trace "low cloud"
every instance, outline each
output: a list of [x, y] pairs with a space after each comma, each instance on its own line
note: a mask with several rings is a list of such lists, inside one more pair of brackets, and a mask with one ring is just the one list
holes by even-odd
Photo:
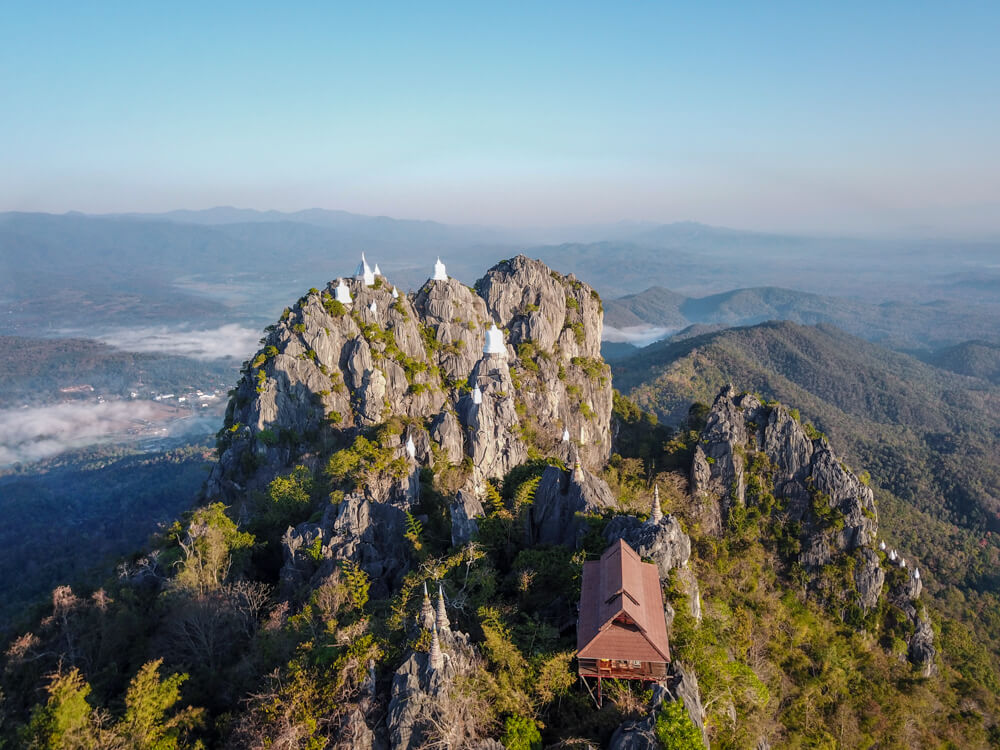
[[208, 360], [230, 357], [243, 361], [257, 349], [261, 331], [234, 324], [227, 324], [213, 329], [189, 330], [170, 329], [166, 327], [151, 327], [120, 329], [106, 332], [96, 337], [101, 341], [126, 351], [163, 353]]
[[674, 329], [652, 326], [633, 326], [621, 328], [616, 328], [612, 326], [605, 326], [603, 330], [603, 340], [614, 343], [629, 343], [639, 347], [646, 346], [673, 333]]
[[0, 410], [0, 469], [14, 464], [32, 462], [51, 457], [66, 451], [97, 443], [112, 442], [124, 442], [166, 434], [176, 430], [167, 428], [168, 421], [177, 422], [160, 404], [147, 401], [115, 401], [103, 403], [68, 403], [42, 407]]

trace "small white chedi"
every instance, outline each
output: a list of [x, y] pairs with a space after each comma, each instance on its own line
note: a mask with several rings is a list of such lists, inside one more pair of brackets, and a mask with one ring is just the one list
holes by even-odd
[[342, 279], [338, 279], [338, 283], [335, 289], [334, 299], [338, 302], [344, 304], [351, 304], [352, 299], [348, 288]]
[[405, 446], [405, 450], [410, 459], [414, 459], [416, 452], [416, 448], [411, 435], [409, 435], [406, 442]]
[[373, 286], [375, 282], [375, 274], [369, 266], [366, 260], [364, 253], [362, 253], [359, 265], [355, 273], [355, 277], [360, 280], [362, 280], [365, 286]]
[[481, 390], [478, 384], [476, 384], [472, 392], [473, 404], [477, 405], [481, 404], [483, 399], [483, 395]]
[[448, 281], [445, 264], [438, 257], [435, 263], [434, 268], [433, 280], [438, 281]]
[[506, 358], [507, 352], [503, 336], [503, 332], [497, 328], [494, 322], [486, 333], [486, 338], [483, 353], [489, 355], [498, 355]]

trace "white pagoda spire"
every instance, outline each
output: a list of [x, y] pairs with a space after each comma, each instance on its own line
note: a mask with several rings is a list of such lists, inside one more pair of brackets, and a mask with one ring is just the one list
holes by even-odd
[[478, 384], [476, 384], [472, 392], [472, 397], [474, 405], [481, 405], [483, 398], [483, 394]]
[[881, 551], [885, 551], [886, 547], [886, 543], [883, 539], [879, 544], [879, 548]]
[[380, 269], [378, 263], [376, 263], [373, 272], [373, 274], [377, 276], [380, 275], [384, 275]]
[[450, 630], [450, 624], [445, 606], [445, 600], [443, 594], [443, 587], [439, 582], [439, 594], [437, 602], [436, 621], [437, 629], [442, 632]]
[[395, 286], [393, 286], [392, 289], [392, 296], [395, 300], [399, 298], [399, 294]]
[[407, 440], [405, 446], [405, 450], [410, 459], [415, 459], [416, 450], [412, 435], [408, 435]]
[[914, 568], [913, 574], [913, 578], [917, 580], [921, 579], [920, 578], [920, 575], [919, 568]]
[[658, 485], [655, 485], [650, 519], [654, 524], [659, 524], [663, 517], [658, 489]]
[[440, 646], [437, 626], [436, 628], [436, 624], [432, 631], [432, 637], [429, 655], [429, 666], [434, 671], [440, 671], [443, 667], [443, 655]]
[[568, 427], [564, 427], [562, 435], [561, 441], [565, 443], [570, 441], [570, 435]]
[[427, 630], [431, 630], [434, 626], [435, 622], [434, 610], [428, 593], [426, 581], [424, 581], [423, 588], [423, 597], [421, 611], [418, 620], [421, 627]]
[[350, 304], [353, 302], [348, 288], [342, 279], [338, 279], [338, 283], [335, 289], [335, 300], [343, 304]]
[[375, 281], [374, 277], [374, 273], [366, 261], [364, 253], [362, 251], [361, 260], [357, 269], [355, 272], [355, 277], [360, 280], [363, 280], [364, 286], [373, 286]]
[[889, 553], [888, 558], [891, 561], [895, 562], [897, 558], [897, 556], [896, 552], [893, 548]]
[[578, 453], [575, 458], [573, 471], [572, 476], [573, 480], [577, 482], [582, 482], [584, 478], [584, 474], [579, 457]]
[[377, 305], [375, 301], [373, 300], [369, 306], [369, 310], [373, 315], [377, 315], [378, 311]]
[[445, 265], [438, 256], [434, 266], [434, 274], [432, 279], [436, 281], [447, 281], [448, 278]]
[[497, 355], [505, 357], [507, 353], [502, 331], [493, 323], [490, 328], [486, 333], [486, 338], [483, 353], [489, 355]]

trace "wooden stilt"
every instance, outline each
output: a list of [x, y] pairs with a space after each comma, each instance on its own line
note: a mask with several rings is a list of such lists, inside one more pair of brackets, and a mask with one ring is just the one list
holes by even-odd
[[586, 677], [580, 674], [580, 678], [583, 682], [588, 691], [589, 694], [592, 699], [597, 707], [600, 708], [600, 704], [597, 698], [590, 687]]
[[598, 675], [598, 707], [599, 709], [603, 707], [602, 686], [602, 678]]

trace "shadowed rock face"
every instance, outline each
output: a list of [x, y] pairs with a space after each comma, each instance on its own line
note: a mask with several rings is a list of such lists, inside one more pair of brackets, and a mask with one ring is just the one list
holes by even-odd
[[586, 521], [581, 518], [582, 514], [597, 513], [617, 505], [614, 495], [603, 480], [582, 469], [578, 471], [566, 471], [551, 465], [544, 472], [538, 485], [530, 511], [529, 540], [531, 544], [559, 544], [575, 548], [587, 531]]
[[[220, 457], [206, 486], [205, 497], [233, 501], [247, 489], [259, 488], [276, 475], [353, 439], [360, 431], [397, 416], [416, 421], [410, 432], [426, 432], [450, 464], [471, 460], [468, 487], [487, 477], [498, 478], [525, 460], [531, 446], [544, 453], [557, 453], [564, 428], [572, 435], [572, 448], [586, 468], [597, 471], [610, 455], [611, 371], [599, 357], [603, 312], [595, 291], [573, 277], [556, 273], [540, 262], [520, 256], [498, 264], [472, 289], [453, 279], [426, 282], [416, 294], [393, 299], [391, 284], [380, 275], [370, 287], [358, 279], [344, 278], [353, 302], [345, 305], [334, 300], [338, 280], [304, 296], [267, 330], [261, 349], [247, 364], [231, 400], [220, 439]], [[483, 355], [486, 330], [494, 323], [505, 330], [507, 355]], [[483, 403], [474, 404], [470, 392], [478, 384]], [[369, 499], [381, 501], [386, 498], [370, 493]], [[417, 460], [428, 461], [426, 451]]]

